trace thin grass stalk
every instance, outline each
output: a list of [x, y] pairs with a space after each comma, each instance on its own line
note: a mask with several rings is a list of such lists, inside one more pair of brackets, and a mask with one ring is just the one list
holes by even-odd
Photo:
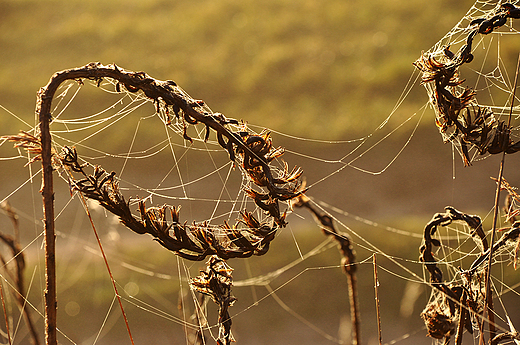
[[376, 307], [377, 323], [378, 329], [378, 337], [379, 345], [382, 345], [382, 335], [381, 326], [380, 307], [378, 289], [379, 284], [377, 270], [377, 264], [376, 253], [373, 254], [374, 277], [374, 279], [375, 299]]
[[55, 237], [54, 201], [52, 157], [50, 128], [51, 114], [51, 104], [53, 96], [59, 84], [56, 84], [52, 87], [42, 88], [38, 94], [38, 100], [36, 110], [39, 118], [41, 146], [42, 174], [42, 191], [44, 222], [45, 276], [45, 341], [46, 345], [57, 345], [57, 309], [56, 286]]
[[81, 199], [88, 217], [99, 247], [112, 283], [114, 291], [118, 301], [127, 330], [130, 340], [132, 345], [134, 345], [134, 341], [132, 336], [127, 317], [122, 304], [121, 298], [118, 291], [115, 281], [103, 248], [97, 231], [90, 213], [88, 207], [86, 200], [82, 194], [78, 193]]
[[[496, 330], [494, 325], [493, 300], [490, 285], [491, 265], [492, 267], [493, 249], [497, 226], [500, 194], [502, 183], [506, 152], [504, 151], [502, 154], [497, 182], [494, 208], [493, 223], [490, 242], [489, 257], [485, 278], [485, 292], [486, 296], [485, 301], [487, 301], [484, 306], [483, 316], [487, 313], [489, 321], [490, 340], [494, 338], [496, 334]], [[510, 131], [512, 114], [513, 110], [520, 66], [520, 56], [519, 54], [516, 70], [509, 115], [508, 119], [507, 130]], [[481, 345], [485, 344], [483, 332], [480, 334], [479, 344]]]
[[9, 345], [13, 344], [11, 338], [10, 333], [8, 317], [6, 309], [4, 295], [2, 283], [0, 281], [0, 293], [4, 315], [6, 326], [6, 331]]

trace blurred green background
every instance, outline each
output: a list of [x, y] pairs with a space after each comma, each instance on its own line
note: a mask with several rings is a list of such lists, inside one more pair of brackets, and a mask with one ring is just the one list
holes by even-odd
[[[202, 98], [215, 110], [234, 117], [296, 135], [324, 139], [350, 138], [353, 133], [364, 133], [373, 129], [389, 114], [413, 70], [412, 62], [454, 26], [471, 5], [471, 1], [288, 1], [168, 1], [135, 0], [49, 1], [0, 1], [0, 43], [1, 47], [0, 104], [21, 116], [33, 112], [36, 91], [47, 82], [54, 72], [84, 65], [90, 62], [115, 63], [127, 69], [146, 72], [157, 79], [173, 79], [194, 97]], [[426, 97], [421, 89], [410, 96], [411, 108], [424, 104]], [[17, 128], [9, 117], [4, 126]]]
[[[0, 105], [29, 123], [33, 123], [36, 94], [54, 72], [93, 62], [114, 63], [126, 69], [145, 72], [159, 80], [173, 79], [194, 98], [203, 99], [212, 109], [233, 118], [295, 136], [323, 140], [347, 140], [368, 135], [390, 114], [413, 72], [412, 63], [451, 29], [472, 5], [473, 1], [336, 0], [192, 1], [115, 0], [0, 0]], [[497, 174], [499, 161], [494, 157], [478, 163], [478, 167], [462, 169], [459, 157], [452, 158], [450, 146], [443, 144], [433, 121], [433, 112], [427, 111], [410, 144], [384, 174], [370, 175], [351, 168], [322, 181], [308, 194], [353, 214], [418, 233], [433, 214], [449, 203], [467, 212], [487, 212], [493, 203], [494, 183], [488, 178]], [[62, 250], [58, 255], [60, 328], [78, 344], [91, 344], [114, 297], [110, 284], [86, 220], [79, 221], [73, 216], [83, 213], [80, 207], [59, 225], [63, 233], [57, 238]], [[136, 292], [138, 297], [175, 315], [179, 296], [176, 258], [148, 239], [130, 233], [100, 216], [100, 228], [121, 289]], [[304, 261], [305, 265], [324, 269], [305, 273], [289, 282], [303, 268], [299, 266], [273, 282], [273, 289], [288, 282], [279, 292], [279, 298], [322, 330], [336, 336], [344, 326], [348, 308], [345, 279], [338, 268], [339, 256], [334, 246], [320, 256]], [[235, 318], [233, 328], [240, 344], [329, 344], [326, 339], [283, 310], [271, 297], [252, 307], [256, 297], [265, 296], [265, 287], [236, 287], [236, 312], [245, 311]], [[304, 253], [325, 239], [313, 223], [293, 217], [290, 231], [283, 230], [266, 257], [232, 261], [236, 280], [266, 274], [298, 258], [298, 249]], [[381, 298], [384, 340], [396, 339], [410, 333], [400, 344], [429, 343], [418, 315], [428, 298], [428, 288], [422, 288], [420, 300], [410, 314], [399, 311], [407, 282], [381, 271]], [[184, 328], [151, 312], [127, 305], [131, 327], [135, 329], [136, 344], [184, 344]], [[287, 162], [302, 167], [310, 184], [329, 174], [311, 160], [290, 151], [335, 160], [349, 152], [353, 147], [321, 144], [275, 136], [275, 144], [287, 147]], [[346, 223], [367, 239], [402, 258], [416, 261], [420, 239], [400, 236], [346, 218]], [[360, 265], [360, 280], [363, 344], [376, 342], [371, 263]], [[408, 140], [413, 124], [394, 134], [359, 163], [365, 168], [381, 170]], [[428, 101], [424, 88], [416, 84], [390, 124], [398, 126]], [[0, 197], [7, 195], [27, 176], [19, 160], [12, 165], [0, 163]], [[125, 329], [116, 309], [109, 316], [107, 330], [98, 344], [126, 343]], [[25, 128], [19, 120], [0, 109], [0, 135], [11, 134]], [[32, 232], [23, 239], [30, 240], [42, 230], [25, 218], [21, 225]], [[37, 302], [41, 297], [42, 275], [37, 272], [32, 298]], [[30, 251], [28, 277], [41, 258], [38, 250]], [[147, 267], [155, 276], [127, 268], [131, 263]], [[91, 98], [75, 100], [75, 108], [90, 107]], [[356, 244], [360, 260], [368, 258], [371, 252]], [[27, 197], [14, 195], [13, 206], [21, 208]], [[118, 135], [130, 137], [135, 127], [119, 128]], [[380, 263], [397, 273], [404, 273], [382, 258]], [[518, 181], [519, 169], [510, 169], [511, 182]], [[202, 264], [195, 263], [188, 268], [196, 275]], [[66, 185], [57, 193], [68, 193]], [[301, 248], [295, 248], [295, 236]], [[36, 186], [30, 192], [37, 195]]]

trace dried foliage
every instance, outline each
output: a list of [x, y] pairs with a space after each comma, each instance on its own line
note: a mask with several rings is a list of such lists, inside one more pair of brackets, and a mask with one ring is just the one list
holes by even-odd
[[[414, 64], [422, 73], [422, 83], [429, 92], [430, 100], [436, 114], [436, 124], [444, 138], [460, 147], [461, 155], [465, 166], [471, 165], [470, 149], [474, 148], [479, 155], [502, 153], [495, 203], [493, 224], [489, 246], [482, 230], [480, 218], [463, 214], [450, 207], [446, 208], [446, 213], [437, 215], [426, 225], [420, 258], [429, 272], [431, 285], [436, 288], [440, 297], [430, 301], [422, 315], [427, 325], [429, 335], [447, 342], [456, 331], [456, 345], [461, 344], [464, 328], [470, 333], [473, 329], [470, 319], [478, 318], [474, 322], [479, 330], [481, 343], [484, 343], [484, 319], [487, 313], [489, 328], [490, 343], [501, 336], [496, 334], [496, 328], [494, 323], [493, 298], [490, 281], [490, 275], [492, 260], [498, 250], [516, 240], [514, 263], [516, 268], [517, 254], [520, 244], [518, 229], [520, 225], [516, 220], [517, 211], [512, 206], [515, 202], [516, 193], [502, 178], [505, 155], [520, 152], [520, 142], [513, 142], [511, 134], [511, 121], [518, 74], [518, 66], [512, 93], [508, 122], [496, 119], [492, 111], [488, 108], [479, 105], [475, 98], [476, 92], [469, 88], [461, 88], [465, 80], [459, 78], [459, 68], [464, 64], [473, 61], [472, 49], [473, 41], [478, 34], [486, 35], [503, 26], [510, 19], [520, 19], [520, 9], [510, 3], [504, 3], [494, 9], [491, 15], [473, 20], [469, 25], [465, 43], [457, 53], [452, 52], [449, 46], [444, 46], [441, 51], [423, 54]], [[472, 231], [473, 239], [477, 234], [480, 242], [481, 253], [468, 270], [460, 272], [462, 283], [450, 286], [444, 282], [441, 270], [437, 267], [432, 249], [441, 245], [439, 240], [432, 238], [438, 226], [445, 226], [454, 221], [461, 221], [466, 223]], [[507, 189], [509, 193], [507, 201], [507, 220], [513, 224], [510, 230], [495, 244], [496, 223], [498, 216], [498, 204], [500, 188]]]
[[[187, 224], [181, 222], [178, 207], [165, 205], [158, 207], [146, 208], [144, 199], [126, 200], [119, 190], [119, 184], [115, 176], [115, 172], [108, 173], [99, 166], [93, 167], [93, 173], [89, 175], [84, 171], [88, 164], [80, 165], [75, 148], [65, 147], [60, 156], [64, 166], [69, 168], [71, 172], [80, 174], [84, 178], [75, 180], [71, 178], [70, 184], [73, 189], [80, 192], [89, 199], [97, 200], [105, 209], [118, 216], [122, 224], [138, 234], [149, 234], [164, 247], [178, 255], [189, 260], [200, 261], [211, 255], [218, 255], [221, 259], [226, 259], [239, 257], [243, 258], [255, 255], [263, 255], [268, 251], [270, 243], [274, 238], [277, 228], [260, 222], [250, 213], [246, 211], [241, 212], [242, 219], [232, 228], [227, 222], [218, 227], [210, 226], [207, 222]], [[133, 215], [130, 206], [132, 200], [138, 204], [139, 217]], [[239, 225], [245, 225], [242, 229]]]
[[26, 165], [30, 164], [36, 161], [41, 161], [41, 151], [42, 151], [40, 138], [29, 133], [22, 131], [18, 134], [9, 136], [2, 137], [9, 141], [14, 142], [14, 148], [21, 148], [27, 151], [27, 153], [33, 156]]
[[[156, 80], [143, 72], [126, 71], [115, 65], [104, 66], [99, 63], [91, 63], [86, 66], [55, 73], [47, 85], [38, 92], [37, 112], [40, 120], [40, 133], [30, 134], [26, 133], [5, 137], [34, 156], [30, 161], [42, 160], [44, 171], [43, 187], [46, 243], [46, 268], [54, 269], [55, 265], [50, 259], [54, 258], [54, 229], [52, 171], [64, 168], [67, 173], [71, 192], [78, 191], [86, 197], [97, 201], [106, 209], [117, 216], [125, 226], [139, 234], [149, 234], [164, 247], [184, 258], [198, 261], [210, 256], [218, 256], [218, 260], [255, 255], [262, 255], [266, 253], [279, 228], [286, 226], [285, 213], [280, 211], [280, 202], [289, 202], [304, 192], [299, 180], [303, 170], [296, 168], [290, 169], [283, 160], [283, 169], [275, 177], [269, 163], [283, 155], [284, 149], [273, 147], [269, 131], [258, 135], [248, 132], [246, 124], [210, 111], [203, 101], [193, 99], [171, 80], [165, 81]], [[180, 222], [179, 209], [174, 206], [146, 207], [144, 199], [126, 200], [120, 191], [115, 172], [108, 173], [102, 167], [79, 163], [75, 147], [64, 147], [59, 155], [51, 147], [50, 123], [51, 104], [57, 88], [66, 80], [74, 80], [81, 84], [85, 79], [95, 81], [98, 87], [105, 78], [114, 79], [115, 91], [120, 93], [123, 86], [130, 93], [141, 92], [155, 103], [157, 112], [167, 126], [171, 125], [172, 116], [183, 123], [183, 136], [185, 140], [193, 142], [187, 133], [187, 126], [201, 123], [205, 125], [206, 133], [203, 141], [209, 140], [210, 132], [214, 131], [219, 145], [226, 150], [231, 160], [242, 169], [256, 188], [250, 187], [244, 190], [272, 220], [271, 224], [258, 221], [251, 213], [245, 210], [241, 212], [241, 219], [232, 227], [226, 222], [219, 226], [211, 226], [206, 222], [189, 224]], [[56, 343], [55, 308], [51, 308], [46, 313], [46, 332], [50, 343]], [[55, 273], [50, 271], [46, 289], [52, 289], [45, 307], [55, 305], [50, 299], [55, 298]], [[221, 322], [226, 334], [219, 342], [227, 344], [230, 340], [229, 328], [232, 322], [223, 316]], [[137, 202], [139, 216], [133, 215], [130, 206], [132, 201]], [[222, 315], [227, 314], [227, 307], [221, 305]], [[85, 168], [93, 168], [93, 173], [87, 174]]]
[[[500, 253], [500, 250], [519, 240], [520, 232], [520, 222], [515, 222], [507, 232], [490, 248], [483, 229], [480, 217], [463, 213], [451, 207], [445, 207], [446, 213], [436, 213], [424, 228], [424, 242], [420, 248], [420, 261], [423, 262], [430, 275], [430, 284], [439, 292], [427, 305], [421, 315], [425, 322], [429, 336], [438, 339], [443, 339], [447, 341], [456, 333], [456, 343], [460, 345], [463, 329], [473, 334], [474, 325], [482, 332], [482, 325], [481, 320], [486, 298], [485, 275], [488, 268], [484, 265], [489, 259], [490, 251], [494, 256]], [[437, 265], [433, 248], [442, 246], [441, 241], [433, 237], [439, 226], [446, 227], [454, 222], [461, 222], [467, 225], [471, 231], [470, 233], [481, 253], [473, 262], [467, 271], [460, 268], [461, 284], [449, 283], [444, 280], [442, 271]]]
[[478, 34], [486, 35], [505, 24], [508, 18], [520, 18], [520, 9], [511, 4], [507, 3], [501, 6], [492, 18], [482, 18], [474, 20], [469, 25], [474, 28], [468, 35], [465, 43], [457, 53], [453, 53], [448, 46], [444, 48], [442, 55], [436, 57], [432, 54], [423, 54], [414, 64], [422, 73], [422, 84], [433, 84], [433, 95], [430, 100], [437, 113], [436, 123], [441, 133], [445, 133], [450, 129], [454, 130], [448, 138], [449, 141], [457, 140], [461, 148], [463, 161], [466, 166], [471, 165], [471, 159], [469, 155], [468, 145], [476, 148], [479, 154], [497, 154], [503, 152], [511, 154], [520, 151], [520, 142], [514, 142], [511, 138], [511, 127], [503, 121], [497, 120], [490, 109], [480, 106], [474, 101], [475, 91], [467, 87], [461, 92], [457, 92], [455, 87], [459, 86], [465, 81], [459, 78], [459, 67], [474, 60], [471, 51], [474, 38]]
[[219, 311], [219, 317], [218, 321], [219, 327], [219, 335], [217, 341], [217, 345], [228, 345], [235, 340], [231, 333], [231, 328], [232, 322], [228, 310], [234, 303], [237, 299], [231, 294], [232, 282], [232, 268], [223, 260], [216, 256], [211, 256], [208, 261], [206, 271], [200, 271], [200, 275], [190, 280], [190, 286], [196, 291], [210, 297], [218, 305]]
[[[137, 199], [139, 218], [133, 215], [130, 209], [130, 200], [126, 201], [119, 189], [114, 172], [108, 173], [101, 167], [96, 166], [90, 175], [85, 172], [86, 165], [79, 164], [76, 148], [65, 147], [59, 155], [53, 154], [53, 165], [57, 168], [64, 166], [70, 170], [70, 185], [88, 198], [96, 200], [109, 211], [118, 216], [124, 225], [139, 234], [147, 233], [153, 236], [160, 244], [184, 258], [191, 260], [202, 260], [210, 255], [217, 255], [224, 259], [265, 254], [279, 227], [285, 226], [285, 212], [281, 213], [279, 203], [295, 198], [304, 192], [299, 181], [302, 171], [299, 167], [289, 170], [287, 163], [283, 162], [284, 169], [275, 177], [269, 163], [281, 156], [285, 150], [281, 148], [274, 148], [269, 132], [256, 135], [248, 132], [244, 123], [239, 132], [231, 132], [229, 125], [239, 125], [239, 121], [227, 118], [222, 114], [208, 112], [203, 101], [192, 99], [172, 81], [160, 81], [152, 78], [143, 72], [128, 72], [114, 65], [104, 66], [98, 63], [92, 63], [83, 67], [59, 72], [54, 75], [48, 85], [40, 91], [40, 110], [45, 104], [45, 100], [52, 99], [53, 92], [60, 83], [68, 79], [73, 79], [81, 83], [83, 79], [95, 80], [99, 86], [103, 78], [111, 78], [116, 80], [115, 87], [118, 92], [123, 85], [129, 92], [141, 91], [154, 101], [158, 111], [164, 107], [166, 115], [165, 123], [170, 124], [172, 115], [183, 121], [184, 127], [202, 122], [206, 127], [205, 140], [208, 140], [210, 131], [214, 129], [219, 144], [228, 152], [230, 159], [243, 168], [250, 180], [262, 190], [250, 188], [244, 190], [261, 209], [273, 219], [273, 224], [261, 223], [252, 214], [245, 210], [241, 212], [241, 218], [233, 228], [227, 223], [217, 227], [209, 225], [205, 222], [198, 224], [180, 223], [178, 208], [174, 206], [146, 207], [143, 200]], [[18, 147], [24, 148], [36, 155], [33, 161], [40, 159], [41, 146], [38, 136], [21, 133], [22, 134], [6, 137]], [[83, 176], [78, 181], [73, 177], [76, 172]], [[184, 139], [192, 141], [184, 130]]]

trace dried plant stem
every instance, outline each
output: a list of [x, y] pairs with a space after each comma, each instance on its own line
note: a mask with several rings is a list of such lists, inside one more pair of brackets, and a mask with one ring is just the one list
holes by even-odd
[[7, 201], [0, 205], [0, 206], [7, 214], [13, 224], [14, 236], [6, 235], [0, 232], [0, 240], [11, 249], [12, 255], [15, 265], [15, 276], [6, 268], [8, 263], [0, 254], [0, 259], [7, 272], [11, 277], [15, 283], [17, 289], [15, 295], [15, 300], [18, 304], [30, 333], [32, 342], [35, 345], [40, 345], [39, 335], [37, 331], [28, 308], [26, 308], [26, 303], [27, 299], [25, 289], [25, 281], [24, 277], [25, 263], [24, 253], [22, 252], [19, 240], [19, 235], [20, 231], [19, 226], [18, 216], [14, 209], [10, 205]]
[[[506, 152], [504, 150], [500, 164], [499, 173], [497, 180], [497, 185], [495, 198], [493, 222], [490, 244], [490, 251], [485, 279], [485, 291], [486, 297], [485, 299], [487, 302], [484, 307], [483, 316], [488, 315], [489, 323], [490, 339], [492, 339], [496, 336], [496, 331], [494, 323], [493, 302], [490, 280], [493, 253], [493, 249], [495, 238], [497, 225], [499, 206], [499, 200], [503, 176], [503, 173], [505, 161], [505, 156]], [[518, 79], [520, 64], [520, 56], [519, 54], [513, 88], [507, 128], [510, 132], [510, 127]], [[484, 345], [484, 336], [482, 332], [479, 341], [480, 345]]]
[[356, 345], [360, 344], [360, 321], [359, 308], [357, 296], [358, 296], [357, 287], [357, 277], [355, 273], [350, 273], [352, 274], [347, 274], [349, 293], [349, 299], [351, 319], [353, 329], [352, 333], [352, 345]]
[[357, 287], [357, 279], [355, 274], [357, 267], [354, 261], [355, 257], [350, 238], [346, 233], [341, 233], [336, 230], [331, 216], [321, 212], [313, 205], [308, 197], [302, 194], [297, 198], [293, 200], [292, 207], [303, 207], [308, 209], [313, 215], [315, 219], [320, 225], [324, 234], [332, 237], [337, 241], [343, 256], [342, 263], [343, 272], [347, 275], [348, 283], [348, 288], [350, 307], [350, 313], [352, 325], [352, 344], [355, 345], [360, 344], [360, 322]]
[[50, 127], [51, 115], [51, 102], [54, 94], [59, 84], [54, 87], [42, 88], [38, 94], [38, 99], [36, 111], [39, 116], [42, 168], [43, 174], [42, 187], [41, 191], [43, 200], [45, 257], [45, 282], [46, 286], [45, 291], [45, 339], [46, 345], [57, 345], [57, 309], [56, 286], [55, 238], [54, 201], [52, 156]]
[[5, 301], [4, 296], [2, 283], [0, 281], [0, 294], [2, 302], [3, 311], [6, 324], [6, 331], [9, 345], [13, 344], [12, 343], [11, 336], [10, 337], [9, 321], [8, 316], [6, 310]]
[[[37, 111], [40, 115], [41, 126], [47, 127], [45, 138], [42, 127], [41, 140], [47, 140], [50, 146], [50, 134], [48, 130], [48, 123], [44, 125], [50, 117], [50, 108], [53, 96], [60, 84], [67, 80], [75, 80], [82, 83], [82, 79], [93, 80], [100, 84], [104, 78], [111, 78], [117, 81], [116, 91], [120, 90], [121, 84], [130, 92], [143, 91], [146, 97], [153, 100], [158, 107], [170, 107], [178, 118], [182, 112], [183, 118], [183, 123], [195, 124], [202, 123], [206, 126], [206, 141], [211, 129], [215, 132], [220, 145], [227, 150], [232, 161], [237, 160], [237, 154], [241, 158], [243, 165], [255, 184], [268, 190], [267, 194], [251, 191], [258, 206], [269, 212], [282, 227], [285, 223], [284, 215], [280, 215], [277, 202], [293, 198], [304, 192], [298, 189], [297, 183], [293, 186], [288, 186], [289, 182], [296, 182], [303, 171], [294, 168], [291, 172], [287, 171], [281, 176], [275, 178], [268, 163], [283, 154], [283, 149], [272, 149], [270, 136], [268, 132], [261, 136], [252, 136], [244, 132], [232, 132], [226, 127], [230, 124], [238, 125], [239, 121], [232, 119], [228, 119], [220, 113], [209, 113], [203, 110], [204, 102], [181, 94], [174, 81], [162, 81], [154, 79], [143, 72], [135, 72], [127, 71], [115, 65], [105, 66], [97, 62], [81, 67], [62, 71], [54, 74], [47, 85], [40, 90]], [[185, 132], [184, 139], [192, 141]]]
[[466, 319], [466, 315], [468, 314], [465, 303], [466, 303], [466, 292], [464, 291], [462, 295], [460, 303], [459, 316], [459, 321], [455, 338], [455, 344], [457, 345], [461, 345], [462, 343], [462, 338]]
[[123, 307], [120, 295], [119, 295], [117, 287], [111, 270], [103, 248], [98, 234], [92, 218], [90, 213], [88, 207], [86, 200], [82, 194], [78, 193], [81, 199], [90, 222], [103, 258], [111, 280], [115, 294], [117, 298], [127, 330], [130, 340], [132, 345], [134, 345], [134, 341], [131, 332], [126, 314]]
[[380, 311], [380, 307], [378, 291], [379, 281], [378, 282], [377, 266], [376, 253], [373, 254], [374, 277], [375, 298], [376, 306], [377, 323], [378, 327], [378, 337], [379, 345], [382, 345], [382, 339], [381, 324]]

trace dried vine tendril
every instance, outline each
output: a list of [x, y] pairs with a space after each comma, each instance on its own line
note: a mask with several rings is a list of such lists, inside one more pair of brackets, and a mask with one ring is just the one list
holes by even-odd
[[441, 133], [446, 133], [450, 128], [454, 131], [447, 140], [458, 140], [461, 148], [463, 161], [466, 167], [471, 165], [468, 146], [476, 148], [479, 154], [497, 154], [503, 152], [511, 154], [520, 151], [520, 142], [513, 142], [510, 136], [511, 128], [503, 121], [497, 120], [490, 109], [478, 105], [474, 99], [475, 91], [467, 87], [463, 92], [456, 93], [455, 87], [460, 85], [465, 81], [459, 78], [459, 67], [473, 60], [472, 49], [473, 40], [477, 34], [487, 35], [505, 24], [508, 18], [515, 19], [520, 18], [520, 9], [509, 3], [505, 3], [500, 6], [492, 17], [475, 19], [470, 23], [469, 27], [474, 28], [468, 35], [465, 43], [456, 54], [451, 51], [449, 46], [445, 46], [441, 56], [435, 56], [431, 53], [423, 53], [419, 59], [413, 63], [422, 73], [422, 83], [426, 85], [433, 85], [433, 94], [430, 100], [436, 111], [436, 123]]

